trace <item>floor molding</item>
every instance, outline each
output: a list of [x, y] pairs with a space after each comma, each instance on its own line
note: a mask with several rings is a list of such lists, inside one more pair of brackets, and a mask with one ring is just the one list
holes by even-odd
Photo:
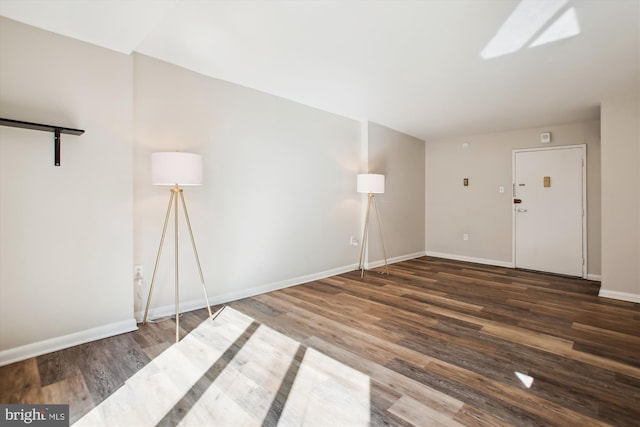
[[[448, 259], [460, 261], [477, 263], [482, 264], [502, 267], [511, 268], [515, 268], [514, 264], [511, 262], [502, 261], [487, 259], [471, 257], [460, 255], [451, 254], [431, 251], [426, 251], [426, 255], [435, 257]], [[601, 282], [601, 275], [595, 274], [587, 274], [586, 280], [596, 281]]]
[[[410, 254], [399, 256], [387, 259], [387, 264], [392, 264], [404, 261], [421, 257], [427, 255], [424, 251], [422, 252], [418, 252]], [[365, 268], [368, 269], [380, 267], [385, 265], [384, 259], [366, 263], [365, 264]]]
[[[211, 305], [225, 304], [229, 302], [258, 295], [309, 282], [345, 273], [359, 268], [357, 264], [351, 264], [345, 266], [321, 272], [256, 286], [238, 291], [217, 295], [209, 300]], [[150, 309], [148, 317], [151, 320], [169, 316], [175, 315], [175, 304], [174, 303]], [[197, 310], [206, 307], [206, 302], [204, 298], [180, 301], [180, 313]], [[141, 322], [145, 311], [139, 311], [134, 314], [137, 320]]]
[[620, 300], [637, 303], [640, 303], [640, 294], [637, 294], [622, 292], [606, 290], [600, 289], [598, 296], [601, 297], [608, 298]]
[[[358, 264], [351, 264], [345, 266], [321, 272], [257, 286], [235, 292], [231, 292], [219, 295], [210, 300], [211, 305], [225, 304], [234, 301], [282, 289], [341, 274], [358, 269]], [[150, 309], [148, 318], [152, 320], [164, 317], [175, 315], [175, 304], [172, 303]], [[204, 298], [180, 301], [180, 312], [187, 312], [196, 310], [207, 307]], [[425, 256], [425, 251], [389, 258], [386, 263], [391, 264]], [[365, 264], [366, 269], [376, 268], [384, 265], [384, 260], [380, 260]], [[143, 310], [135, 313], [136, 319], [141, 322], [144, 314]]]
[[426, 255], [441, 258], [474, 263], [503, 267], [510, 268], [515, 268], [512, 262], [503, 261], [488, 259], [471, 257], [462, 255], [451, 254], [431, 251], [426, 251]]
[[120, 334], [137, 330], [136, 320], [132, 318], [127, 320], [116, 322], [77, 332], [32, 343], [6, 350], [0, 351], [0, 366], [2, 366], [55, 351]]

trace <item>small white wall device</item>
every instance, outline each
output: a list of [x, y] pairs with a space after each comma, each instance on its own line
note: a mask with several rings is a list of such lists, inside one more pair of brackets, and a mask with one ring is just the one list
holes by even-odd
[[544, 143], [543, 144], [552, 142], [551, 141], [551, 133], [549, 132], [545, 132], [540, 134], [540, 143]]

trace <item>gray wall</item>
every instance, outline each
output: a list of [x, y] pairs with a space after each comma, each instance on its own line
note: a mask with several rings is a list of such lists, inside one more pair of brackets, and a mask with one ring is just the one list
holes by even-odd
[[[425, 164], [424, 160], [425, 146], [424, 141], [377, 124], [368, 122], [368, 172], [384, 174], [386, 190], [384, 194], [375, 195], [383, 230], [385, 247], [388, 258], [393, 260], [409, 258], [425, 254]], [[376, 265], [384, 261], [377, 223], [371, 222], [370, 229], [369, 261]]]
[[[600, 122], [593, 121], [565, 125], [470, 136], [437, 141], [426, 141], [427, 207], [426, 213], [427, 231], [426, 245], [428, 254], [451, 257], [508, 266], [512, 264], [512, 149], [587, 144], [587, 194], [588, 274], [597, 279], [600, 274]], [[539, 141], [540, 132], [552, 132], [552, 143], [542, 145]], [[463, 187], [463, 178], [469, 178], [469, 187]], [[469, 233], [469, 240], [463, 242], [462, 233]], [[505, 193], [499, 193], [499, 186], [505, 186]], [[463, 147], [463, 143], [468, 143], [468, 148]]]
[[[186, 187], [185, 194], [210, 298], [214, 301], [225, 301], [352, 269], [358, 258], [358, 248], [349, 244], [350, 235], [358, 235], [360, 228], [360, 197], [355, 191], [355, 178], [360, 166], [360, 124], [356, 121], [324, 112], [270, 95], [211, 78], [141, 55], [135, 55], [135, 264], [144, 264], [147, 278], [137, 293], [136, 306], [138, 312], [146, 297], [169, 194], [168, 188], [150, 186], [150, 154], [154, 151], [192, 151], [204, 155], [204, 187]], [[183, 228], [181, 266], [183, 308], [194, 308], [203, 305], [202, 293], [187, 233]], [[173, 246], [164, 251], [153, 305], [157, 314], [173, 310]]]
[[[131, 270], [133, 225], [133, 158], [132, 154], [133, 62], [130, 57], [0, 18], [0, 117], [85, 129], [83, 136], [62, 135], [61, 167], [53, 167], [53, 133], [0, 126], [0, 363], [45, 348], [70, 345], [88, 339], [134, 329]], [[33, 346], [16, 353], [8, 350], [43, 341], [55, 337], [66, 337], [48, 346]]]
[[602, 284], [600, 295], [608, 297], [630, 300], [640, 302], [640, 95], [615, 98], [604, 102], [601, 108], [602, 120], [602, 189], [603, 193], [602, 228]]

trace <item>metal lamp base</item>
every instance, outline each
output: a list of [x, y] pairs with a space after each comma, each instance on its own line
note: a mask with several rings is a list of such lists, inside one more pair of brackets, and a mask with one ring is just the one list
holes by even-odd
[[177, 184], [169, 191], [171, 192], [168, 207], [166, 212], [162, 234], [155, 263], [154, 270], [147, 300], [144, 317], [142, 323], [146, 324], [151, 299], [154, 287], [160, 259], [162, 251], [168, 223], [172, 208], [173, 206], [174, 214], [174, 233], [175, 255], [175, 308], [176, 330], [176, 342], [179, 342], [180, 337], [179, 332], [179, 269], [179, 253], [178, 244], [179, 240], [178, 231], [178, 195], [179, 195], [183, 209], [185, 219], [187, 224], [192, 245], [200, 277], [209, 317], [213, 316], [211, 310], [201, 267], [190, 222], [182, 189]]
[[362, 270], [361, 271], [361, 279], [364, 275], [364, 260], [365, 250], [368, 244], [368, 234], [369, 230], [370, 216], [371, 206], [373, 206], [376, 212], [376, 217], [378, 225], [380, 237], [381, 238], [386, 274], [389, 275], [388, 265], [381, 224], [379, 216], [379, 212], [376, 205], [375, 200], [375, 195], [372, 193], [368, 193], [368, 200], [365, 223], [363, 234], [359, 265], [358, 269]]

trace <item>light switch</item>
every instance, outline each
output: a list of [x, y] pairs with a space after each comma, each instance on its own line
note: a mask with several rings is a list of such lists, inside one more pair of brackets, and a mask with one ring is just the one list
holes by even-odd
[[543, 179], [543, 184], [545, 188], [547, 188], [551, 186], [551, 180], [549, 176], [545, 176]]
[[464, 186], [468, 186], [469, 184], [469, 180], [468, 178], [464, 178], [463, 180], [463, 184]]

